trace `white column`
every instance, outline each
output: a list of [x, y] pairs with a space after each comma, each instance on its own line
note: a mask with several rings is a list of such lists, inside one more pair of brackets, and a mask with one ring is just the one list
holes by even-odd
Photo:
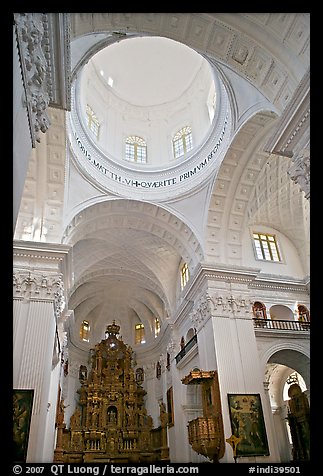
[[15, 389], [34, 389], [34, 395], [27, 453], [27, 462], [35, 463], [50, 462], [52, 457], [55, 431], [55, 417], [60, 368], [59, 348], [62, 344], [59, 340], [57, 332], [58, 321], [64, 306], [64, 291], [62, 269], [62, 263], [68, 251], [68, 247], [57, 245], [51, 245], [22, 242], [15, 242], [14, 248], [13, 323], [13, 385]]
[[[280, 462], [278, 451], [272, 435], [272, 416], [268, 408], [263, 386], [264, 377], [261, 372], [254, 329], [247, 297], [247, 290], [241, 285], [237, 285], [237, 290], [231, 289], [231, 284], [221, 288], [215, 289], [216, 284], [212, 283], [213, 289], [203, 293], [195, 300], [194, 309], [191, 316], [198, 333], [198, 340], [201, 369], [206, 370], [217, 370], [218, 374], [225, 439], [229, 438], [232, 433], [229, 411], [228, 394], [233, 393], [260, 394], [263, 410], [270, 455], [266, 457], [243, 458], [245, 462], [265, 461]], [[234, 462], [232, 448], [225, 442], [225, 454], [220, 462]]]
[[[32, 423], [30, 427], [28, 454], [27, 462], [43, 462], [42, 456], [45, 439], [43, 431], [46, 425], [47, 411], [47, 407], [49, 396], [49, 388], [56, 327], [53, 304], [52, 302], [41, 302], [33, 301], [28, 304], [28, 311], [27, 316], [16, 315], [15, 319], [17, 323], [17, 334], [21, 335], [24, 329], [25, 330], [19, 370], [13, 377], [14, 387], [20, 389], [34, 389], [34, 395], [32, 415]], [[14, 361], [16, 360], [16, 352], [17, 348], [14, 345], [13, 349]]]

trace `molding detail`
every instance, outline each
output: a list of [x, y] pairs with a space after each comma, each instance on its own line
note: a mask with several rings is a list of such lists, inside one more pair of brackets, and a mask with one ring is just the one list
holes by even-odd
[[212, 315], [223, 317], [230, 317], [249, 318], [252, 304], [250, 300], [242, 296], [236, 297], [231, 294], [227, 294], [221, 295], [217, 293], [210, 298], [210, 302], [212, 305]]
[[308, 200], [310, 197], [310, 152], [305, 149], [292, 160], [292, 165], [287, 172], [290, 177], [296, 184], [300, 186], [301, 190], [305, 192], [305, 196]]
[[176, 343], [172, 338], [171, 339], [167, 345], [166, 349], [167, 351], [170, 355], [170, 357], [173, 357], [176, 351], [177, 344]]
[[211, 317], [211, 310], [210, 303], [211, 299], [208, 293], [206, 292], [199, 297], [194, 304], [193, 311], [189, 315], [189, 317], [192, 321], [194, 325], [197, 329], [201, 328]]
[[26, 95], [26, 104], [30, 126], [30, 130], [32, 143], [32, 147], [36, 147], [36, 142], [40, 142], [40, 132], [45, 133], [50, 125], [50, 121], [46, 112], [50, 99], [47, 89], [46, 73], [48, 68], [46, 56], [44, 51], [48, 43], [48, 30], [44, 26], [47, 22], [47, 15], [40, 13], [24, 13], [20, 14], [15, 14], [16, 31], [24, 84]]
[[64, 286], [62, 279], [57, 280], [57, 289], [54, 293], [54, 310], [56, 321], [56, 322], [60, 322], [62, 314], [65, 307]]
[[300, 144], [304, 144], [303, 147], [308, 143], [309, 139], [310, 100], [310, 71], [308, 70], [304, 76], [293, 96], [293, 97], [289, 104], [284, 111], [278, 122], [274, 133], [265, 146], [265, 151], [274, 154], [292, 158], [296, 150], [300, 148]]
[[63, 287], [62, 274], [60, 273], [50, 275], [22, 270], [15, 270], [13, 277], [13, 284], [14, 298], [17, 298], [27, 300], [42, 300], [56, 302], [55, 318], [56, 318], [62, 304], [62, 299], [61, 295]]
[[142, 366], [144, 370], [145, 376], [145, 378], [150, 379], [154, 377], [155, 375], [155, 362], [149, 362], [151, 363], [143, 364]]
[[69, 14], [61, 13], [15, 13], [14, 18], [16, 30], [16, 35], [25, 92], [25, 105], [27, 110], [30, 128], [32, 147], [36, 148], [36, 142], [40, 142], [40, 132], [45, 133], [51, 124], [47, 110], [48, 106], [57, 107], [66, 110], [70, 110], [71, 104], [71, 92], [70, 88], [71, 76], [70, 27], [70, 19]]

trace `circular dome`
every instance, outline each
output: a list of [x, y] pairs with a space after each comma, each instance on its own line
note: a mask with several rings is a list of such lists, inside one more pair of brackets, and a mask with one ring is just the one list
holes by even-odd
[[213, 121], [215, 106], [215, 87], [212, 70], [208, 62], [194, 50], [176, 41], [158, 37], [137, 37], [123, 40], [106, 47], [93, 56], [83, 70], [80, 90], [81, 96], [81, 113], [84, 125], [94, 142], [115, 161], [130, 162], [132, 166], [162, 166], [174, 163], [177, 159], [186, 160], [205, 139]]
[[214, 66], [200, 54], [183, 44], [166, 38], [145, 36], [141, 37], [129, 37], [109, 44], [97, 45], [94, 53], [80, 69], [72, 86], [72, 106], [69, 123], [72, 154], [90, 179], [95, 181], [105, 189], [120, 194], [125, 190], [134, 198], [144, 189], [156, 198], [160, 195], [165, 198], [185, 192], [203, 182], [216, 168], [214, 163], [224, 149], [230, 122], [229, 103], [225, 89], [215, 72]]
[[204, 61], [203, 57], [187, 46], [169, 39], [158, 37], [138, 37], [112, 44], [94, 55], [91, 60], [96, 71], [102, 78], [104, 86], [123, 101], [136, 106], [145, 107], [165, 104], [176, 100], [183, 95], [197, 77]]

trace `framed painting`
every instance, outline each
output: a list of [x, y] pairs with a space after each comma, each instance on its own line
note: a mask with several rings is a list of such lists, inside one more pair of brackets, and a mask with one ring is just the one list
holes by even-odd
[[34, 390], [15, 389], [13, 392], [13, 456], [15, 462], [26, 462], [30, 424], [31, 420]]
[[173, 387], [171, 387], [167, 390], [166, 397], [167, 404], [168, 422], [168, 426], [170, 427], [174, 425], [174, 414], [173, 395]]
[[230, 418], [232, 433], [236, 438], [241, 438], [241, 440], [237, 446], [236, 453], [236, 457], [261, 456], [269, 456], [269, 450], [262, 408], [260, 394], [228, 394], [228, 398]]

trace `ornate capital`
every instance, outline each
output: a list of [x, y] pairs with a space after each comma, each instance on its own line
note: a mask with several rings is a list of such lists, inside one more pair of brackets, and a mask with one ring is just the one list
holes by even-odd
[[13, 286], [14, 298], [21, 298], [25, 300], [35, 299], [36, 300], [46, 300], [54, 302], [55, 311], [55, 315], [57, 318], [58, 312], [60, 314], [63, 301], [63, 287], [62, 274], [54, 274], [48, 275], [38, 272], [33, 272], [22, 270], [15, 270], [13, 277]]
[[304, 191], [306, 199], [310, 197], [310, 154], [308, 150], [303, 150], [299, 155], [292, 159], [292, 164], [290, 168], [287, 173], [294, 182], [299, 185], [302, 191]]
[[241, 317], [247, 318], [250, 314], [251, 306], [251, 302], [243, 296], [235, 296], [231, 294], [225, 293], [221, 295], [218, 293], [216, 293], [210, 297], [210, 302], [212, 311], [212, 315], [218, 316]]

